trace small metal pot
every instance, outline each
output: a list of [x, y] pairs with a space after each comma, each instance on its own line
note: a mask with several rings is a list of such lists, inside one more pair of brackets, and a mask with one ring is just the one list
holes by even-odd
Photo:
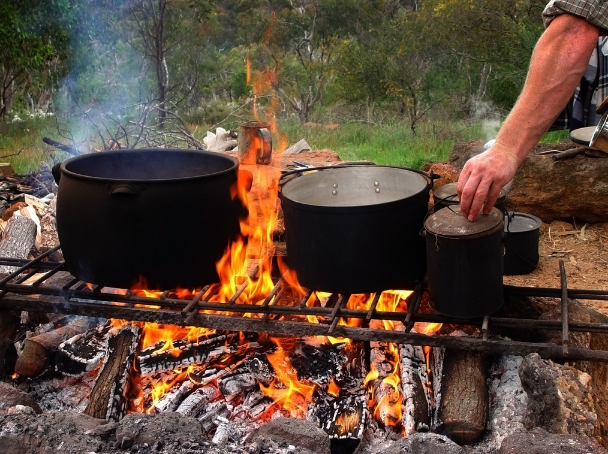
[[518, 275], [527, 274], [535, 270], [539, 262], [539, 244], [540, 228], [543, 222], [538, 218], [529, 214], [518, 212], [509, 212], [505, 218], [504, 230], [505, 234], [504, 242], [505, 246], [504, 263], [504, 275]]
[[495, 207], [487, 216], [482, 214], [476, 222], [470, 222], [461, 213], [459, 207], [448, 207], [437, 212], [430, 216], [425, 223], [429, 304], [435, 311], [448, 316], [460, 318], [474, 318], [491, 314], [503, 306], [503, 213]]

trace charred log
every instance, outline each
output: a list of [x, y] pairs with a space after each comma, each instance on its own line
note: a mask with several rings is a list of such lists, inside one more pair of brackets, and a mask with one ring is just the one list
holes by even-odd
[[112, 321], [108, 321], [104, 324], [100, 325], [81, 334], [75, 336], [60, 344], [56, 356], [56, 366], [58, 370], [64, 374], [72, 376], [79, 376], [94, 369], [100, 362], [107, 352], [109, 335], [112, 325]]
[[175, 411], [186, 397], [194, 388], [194, 385], [191, 381], [187, 380], [179, 384], [179, 383], [175, 385], [165, 394], [162, 397], [154, 406], [156, 411], [160, 413], [163, 412], [170, 412]]
[[111, 333], [108, 344], [108, 352], [96, 383], [90, 395], [89, 402], [84, 413], [95, 418], [119, 420], [126, 411], [128, 393], [130, 389], [129, 372], [132, 367], [134, 355], [139, 341], [140, 330], [136, 325], [128, 324]]
[[31, 337], [26, 339], [24, 345], [23, 349], [15, 365], [15, 371], [20, 375], [24, 377], [33, 377], [38, 375], [45, 371], [50, 364], [61, 343], [75, 336], [84, 332], [97, 324], [98, 320], [93, 318], [83, 317], [74, 320], [66, 325], [54, 330]]
[[241, 344], [238, 333], [230, 335], [222, 335], [211, 338], [201, 342], [189, 342], [185, 339], [174, 341], [172, 349], [162, 349], [165, 343], [159, 343], [147, 348], [139, 353], [137, 363], [142, 376], [146, 376], [168, 370], [179, 368], [193, 364], [209, 364], [218, 359], [230, 355], [241, 354], [249, 348], [257, 348], [258, 344]]
[[427, 368], [425, 355], [422, 347], [407, 345], [400, 345], [401, 371], [401, 386], [403, 394], [403, 414], [402, 423], [405, 430], [406, 434], [422, 431], [428, 431], [431, 426], [431, 418], [432, 414], [431, 397], [429, 390], [429, 377], [427, 373]]
[[193, 392], [179, 405], [175, 411], [185, 416], [197, 417], [201, 413], [202, 413], [209, 404], [220, 397], [221, 395], [218, 389], [213, 386], [206, 386], [197, 389]]
[[486, 383], [488, 376], [488, 369], [487, 358], [483, 355], [464, 351], [446, 350], [443, 365], [441, 380], [441, 399], [438, 406], [438, 424], [436, 432], [447, 436], [458, 443], [467, 444], [476, 441], [483, 433], [486, 427], [489, 409], [489, 400]]

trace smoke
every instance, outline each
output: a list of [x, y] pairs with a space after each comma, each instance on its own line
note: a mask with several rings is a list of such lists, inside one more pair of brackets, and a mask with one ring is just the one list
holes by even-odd
[[473, 103], [473, 118], [481, 122], [481, 127], [484, 139], [488, 141], [495, 138], [502, 124], [501, 116], [499, 111], [491, 102], [487, 101], [475, 100]]

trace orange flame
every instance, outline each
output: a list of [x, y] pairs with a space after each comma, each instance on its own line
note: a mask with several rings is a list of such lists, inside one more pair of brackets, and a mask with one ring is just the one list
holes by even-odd
[[382, 378], [376, 364], [372, 364], [372, 367], [365, 380], [364, 385], [368, 386], [369, 396], [368, 405], [375, 410], [373, 413], [376, 420], [382, 423], [386, 426], [399, 426], [401, 423], [403, 408], [403, 399], [400, 384], [400, 363], [398, 349], [395, 343], [386, 344], [387, 360], [392, 363], [391, 371]]
[[[300, 382], [294, 369], [289, 361], [287, 352], [282, 348], [280, 348], [274, 353], [267, 355], [267, 359], [273, 367], [277, 377], [266, 387], [260, 383], [260, 389], [264, 395], [272, 398], [276, 405], [280, 405], [281, 407], [289, 412], [291, 416], [303, 418], [307, 412], [307, 406], [310, 401], [315, 388], [315, 385], [308, 385]], [[272, 339], [276, 344], [281, 345], [278, 339]]]

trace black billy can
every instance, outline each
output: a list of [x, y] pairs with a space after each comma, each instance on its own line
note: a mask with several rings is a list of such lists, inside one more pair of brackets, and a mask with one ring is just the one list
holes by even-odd
[[459, 206], [439, 210], [425, 221], [427, 261], [428, 291], [431, 307], [439, 313], [449, 316], [461, 318], [472, 318], [484, 316], [493, 313], [503, 305], [503, 213], [495, 207], [488, 215], [481, 214], [476, 222], [470, 222], [460, 212]]
[[505, 218], [505, 238], [504, 275], [519, 275], [531, 273], [537, 268], [539, 261], [539, 245], [540, 229], [542, 222], [539, 218], [530, 214], [518, 212], [508, 212]]

